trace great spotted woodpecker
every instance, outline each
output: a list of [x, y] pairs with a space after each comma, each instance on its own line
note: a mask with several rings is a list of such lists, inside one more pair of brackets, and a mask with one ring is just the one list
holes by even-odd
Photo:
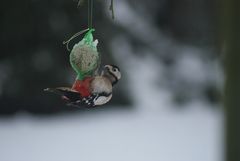
[[101, 73], [95, 76], [91, 77], [86, 77], [85, 79], [81, 80], [76, 80], [72, 87], [72, 88], [63, 87], [55, 88], [48, 88], [44, 90], [46, 91], [53, 92], [62, 95], [63, 99], [67, 101], [68, 105], [77, 106], [86, 106], [90, 107], [102, 105], [110, 101], [112, 97], [112, 90], [114, 85], [119, 81], [121, 77], [121, 73], [119, 68], [117, 66], [113, 65], [105, 65], [102, 70]]

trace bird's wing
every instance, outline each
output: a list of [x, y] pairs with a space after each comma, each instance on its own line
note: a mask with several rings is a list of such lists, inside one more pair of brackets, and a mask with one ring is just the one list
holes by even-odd
[[48, 88], [43, 91], [51, 92], [65, 97], [67, 98], [68, 104], [66, 104], [70, 106], [81, 107], [92, 107], [105, 104], [106, 103], [111, 99], [112, 95], [112, 93], [104, 93], [106, 92], [98, 93], [94, 93], [89, 96], [85, 97], [81, 97], [81, 96], [77, 91], [70, 89], [72, 88], [64, 87], [60, 87], [56, 88]]
[[79, 92], [76, 91], [71, 89], [72, 88], [64, 87], [60, 87], [56, 88], [48, 88], [43, 90], [49, 92], [50, 92], [63, 96], [65, 96], [68, 101], [73, 102], [74, 102], [81, 99], [81, 97], [79, 93]]

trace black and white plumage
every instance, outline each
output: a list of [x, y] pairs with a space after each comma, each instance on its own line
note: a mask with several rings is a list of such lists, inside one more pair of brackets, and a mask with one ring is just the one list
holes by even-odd
[[93, 94], [87, 97], [83, 97], [75, 101], [67, 103], [69, 104], [67, 105], [74, 106], [83, 106], [92, 107], [102, 105], [107, 103], [112, 97], [112, 93], [106, 94], [108, 93], [100, 93], [98, 94]]
[[[61, 87], [53, 89], [46, 89], [46, 91], [48, 91], [56, 93], [62, 95], [64, 99], [68, 101], [68, 105], [75, 106], [83, 106], [92, 107], [101, 105], [105, 104], [111, 100], [113, 87], [121, 78], [121, 73], [118, 67], [114, 65], [105, 65], [100, 73], [95, 76], [91, 77], [89, 77], [78, 84], [76, 86], [77, 80], [75, 83], [76, 88], [71, 88]], [[83, 90], [88, 90], [86, 91], [90, 94], [86, 96], [82, 96], [83, 88], [81, 88], [83, 86], [88, 88]], [[79, 85], [80, 88], [78, 88]]]

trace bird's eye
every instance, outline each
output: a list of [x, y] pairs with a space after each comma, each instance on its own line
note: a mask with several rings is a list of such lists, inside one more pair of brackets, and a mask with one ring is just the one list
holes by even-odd
[[116, 68], [113, 68], [113, 72], [116, 72], [117, 71]]

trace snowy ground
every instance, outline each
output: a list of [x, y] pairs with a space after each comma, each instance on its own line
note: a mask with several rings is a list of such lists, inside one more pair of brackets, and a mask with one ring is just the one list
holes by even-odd
[[[214, 111], [202, 107], [205, 105], [195, 104], [190, 110], [176, 111], [172, 109], [168, 109], [162, 110], [151, 107], [143, 107], [145, 110], [139, 109], [131, 111], [108, 111], [89, 115], [77, 114], [66, 116], [59, 116], [48, 118], [39, 118], [23, 114], [20, 114], [14, 118], [4, 119], [0, 119], [0, 136], [1, 140], [0, 147], [0, 160], [5, 161], [99, 161], [145, 161], [149, 160], [154, 161], [222, 161], [222, 114], [218, 111]], [[149, 112], [145, 112], [148, 108]]]

